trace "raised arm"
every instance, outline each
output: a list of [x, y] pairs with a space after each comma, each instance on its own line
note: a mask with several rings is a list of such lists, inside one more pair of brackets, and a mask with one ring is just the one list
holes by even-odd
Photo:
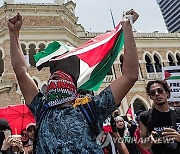
[[17, 15], [9, 19], [8, 18], [7, 24], [9, 29], [10, 41], [10, 48], [11, 62], [19, 84], [20, 88], [25, 99], [26, 104], [29, 105], [38, 92], [38, 89], [35, 83], [28, 73], [28, 72], [24, 56], [19, 42], [19, 32], [21, 28], [22, 24], [22, 16], [18, 13]]
[[128, 150], [126, 146], [118, 132], [112, 132], [111, 134], [113, 138], [115, 143], [114, 143], [117, 150], [120, 154], [129, 154]]
[[143, 142], [141, 144], [143, 149], [150, 149], [152, 146], [154, 142], [154, 138], [152, 134], [149, 136], [148, 135], [148, 128], [144, 126], [144, 125], [141, 121], [140, 124], [140, 136], [143, 140]]
[[[131, 25], [129, 19], [127, 19], [121, 22], [123, 31], [124, 33], [124, 55], [123, 60], [122, 75], [121, 77], [112, 82], [110, 86], [115, 100], [116, 105], [119, 105], [121, 101], [132, 87], [137, 80], [138, 78], [138, 57], [137, 50], [133, 34]], [[133, 10], [131, 8], [131, 10], [126, 12], [126, 15], [130, 15], [131, 14], [133, 18], [133, 21], [136, 21], [139, 15]]]

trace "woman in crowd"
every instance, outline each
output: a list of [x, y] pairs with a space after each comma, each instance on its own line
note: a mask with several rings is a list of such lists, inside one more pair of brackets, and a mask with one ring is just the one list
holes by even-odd
[[31, 144], [29, 144], [29, 138], [28, 133], [26, 129], [23, 129], [21, 132], [21, 141], [22, 141], [25, 154], [32, 154], [33, 149], [33, 145]]
[[11, 132], [12, 132], [8, 123], [5, 119], [1, 119], [0, 117], [0, 153], [5, 154], [24, 154], [24, 152], [23, 145], [21, 141], [17, 139], [15, 139], [11, 136]]
[[120, 116], [116, 116], [115, 118], [111, 117], [111, 124], [113, 132], [118, 132], [120, 136], [121, 137], [123, 142], [124, 142], [130, 154], [138, 154], [140, 153], [138, 148], [135, 142], [135, 138], [134, 133], [137, 127], [136, 123], [133, 120], [129, 120], [129, 122], [127, 122]]
[[27, 132], [28, 134], [29, 140], [29, 144], [31, 144], [32, 146], [34, 139], [35, 128], [36, 124], [34, 123], [29, 123], [26, 127]]

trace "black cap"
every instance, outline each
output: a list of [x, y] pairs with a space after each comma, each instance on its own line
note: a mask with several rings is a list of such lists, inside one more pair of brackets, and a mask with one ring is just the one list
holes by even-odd
[[6, 119], [0, 118], [0, 130], [7, 130], [5, 129], [11, 130], [9, 125]]
[[52, 61], [48, 64], [50, 64], [50, 73], [52, 74], [57, 71], [60, 70], [67, 73], [71, 75], [75, 83], [77, 83], [78, 77], [79, 77], [80, 69], [80, 61], [78, 57], [74, 55], [75, 56], [71, 56], [67, 58], [55, 61]]

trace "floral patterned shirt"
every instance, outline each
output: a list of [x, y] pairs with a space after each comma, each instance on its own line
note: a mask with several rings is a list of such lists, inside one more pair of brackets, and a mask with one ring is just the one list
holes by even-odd
[[[40, 126], [38, 130], [36, 150], [37, 154], [42, 154], [49, 153], [57, 154], [61, 153], [66, 154], [73, 154], [71, 153], [80, 154], [99, 154], [104, 153], [100, 147], [96, 142], [96, 136], [91, 134], [90, 128], [84, 116], [79, 107], [73, 108], [72, 106], [64, 108], [55, 107], [48, 109], [40, 124]], [[99, 131], [102, 127], [103, 123], [105, 119], [109, 117], [116, 108], [113, 96], [110, 87], [106, 87], [99, 95], [92, 97], [93, 102], [93, 106], [94, 112], [98, 122]], [[42, 108], [42, 102], [43, 94], [39, 93], [33, 100], [29, 107], [36, 119], [39, 115]]]

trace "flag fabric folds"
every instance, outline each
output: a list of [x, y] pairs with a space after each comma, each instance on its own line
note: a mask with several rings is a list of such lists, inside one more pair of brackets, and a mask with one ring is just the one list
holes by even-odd
[[98, 36], [86, 42], [77, 48], [74, 49], [56, 41], [49, 44], [45, 50], [38, 53], [34, 56], [36, 62], [36, 66], [39, 70], [45, 67], [50, 66], [50, 72], [52, 73], [59, 69], [63, 70], [68, 73], [72, 75], [77, 81], [77, 87], [81, 89], [91, 90], [95, 91], [98, 89], [106, 75], [107, 75], [117, 56], [120, 52], [123, 46], [124, 42], [124, 37], [121, 24], [118, 24], [116, 28], [110, 32], [105, 33]]
[[128, 109], [126, 113], [126, 116], [129, 116], [133, 121], [137, 121], [135, 119], [134, 109], [133, 104], [130, 104]]

